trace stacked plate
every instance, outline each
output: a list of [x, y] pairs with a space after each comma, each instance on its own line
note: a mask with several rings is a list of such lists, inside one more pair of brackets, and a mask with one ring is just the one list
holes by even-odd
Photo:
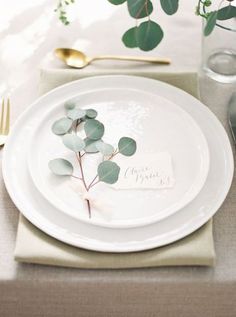
[[[211, 218], [223, 202], [231, 185], [233, 170], [233, 157], [228, 137], [217, 118], [202, 104], [196, 99], [181, 90], [159, 81], [129, 76], [103, 76], [76, 81], [60, 87], [52, 91], [38, 100], [21, 115], [12, 131], [4, 151], [3, 164], [3, 174], [7, 189], [13, 201], [26, 218], [43, 231], [57, 239], [77, 247], [106, 252], [125, 252], [140, 251], [165, 245], [180, 239], [196, 230]], [[107, 142], [116, 144], [121, 136], [132, 136], [137, 142], [137, 154], [168, 152], [172, 157], [175, 183], [171, 189], [134, 189], [118, 190], [102, 183], [96, 186], [97, 195], [107, 203], [102, 210], [93, 209], [92, 218], [88, 218], [88, 212], [81, 196], [77, 193], [78, 179], [58, 178], [50, 173], [47, 162], [56, 157], [64, 157], [73, 162], [72, 154], [67, 151], [58, 137], [51, 132], [51, 126], [56, 119], [63, 116], [65, 102], [72, 99], [76, 100], [80, 108], [86, 109], [91, 108], [98, 110], [100, 120], [104, 123], [107, 131], [105, 137]]]

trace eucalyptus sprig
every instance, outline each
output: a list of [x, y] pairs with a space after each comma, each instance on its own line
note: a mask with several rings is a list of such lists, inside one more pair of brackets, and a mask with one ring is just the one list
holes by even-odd
[[[74, 174], [75, 169], [71, 162], [63, 158], [57, 158], [50, 161], [49, 166], [50, 170], [57, 176], [69, 176], [77, 179], [82, 182], [83, 185], [86, 192], [89, 192], [89, 190], [100, 182], [111, 184], [116, 183], [119, 177], [120, 169], [117, 163], [112, 161], [115, 156], [119, 154], [126, 156], [132, 156], [136, 151], [136, 143], [131, 137], [122, 137], [119, 141], [116, 149], [110, 144], [103, 141], [105, 130], [103, 123], [96, 119], [98, 114], [96, 110], [92, 109], [82, 110], [84, 109], [77, 108], [74, 102], [65, 103], [66, 116], [55, 121], [52, 127], [53, 133], [61, 137], [64, 145], [70, 150], [74, 152], [77, 160], [80, 171], [80, 175], [79, 177]], [[97, 173], [89, 183], [86, 183], [83, 165], [83, 161], [87, 155], [95, 154], [100, 153], [102, 157], [97, 169]], [[89, 216], [91, 219], [91, 204], [89, 198], [86, 198]], [[78, 131], [81, 127], [83, 128], [86, 136], [84, 139], [79, 135]]]
[[[122, 37], [122, 40], [125, 46], [129, 48], [138, 48], [144, 51], [149, 51], [155, 48], [162, 40], [164, 36], [164, 33], [161, 27], [158, 23], [151, 19], [151, 15], [153, 11], [153, 0], [106, 0], [115, 5], [121, 5], [126, 3], [129, 15], [134, 20], [133, 27], [127, 30]], [[160, 5], [164, 12], [169, 15], [172, 15], [178, 11], [179, 0], [160, 0]], [[68, 24], [67, 21], [63, 24]], [[63, 17], [62, 23], [64, 19]]]
[[218, 7], [217, 10], [210, 11], [211, 6], [212, 6], [214, 1], [208, 0], [199, 0], [196, 9], [196, 14], [206, 19], [206, 24], [204, 30], [204, 35], [207, 36], [211, 34], [215, 27], [216, 26], [228, 30], [228, 28], [222, 25], [221, 25], [219, 21], [223, 21], [231, 19], [236, 17], [236, 7], [231, 4], [232, 0], [224, 0], [220, 2]]
[[74, 3], [76, 1], [74, 0], [59, 0], [56, 8], [54, 11], [58, 13], [59, 18], [64, 25], [69, 25], [70, 22], [69, 21], [67, 17], [67, 6]]
[[[122, 40], [125, 46], [129, 48], [138, 48], [144, 51], [150, 51], [160, 44], [164, 36], [163, 30], [159, 24], [150, 17], [153, 12], [153, 0], [106, 0], [115, 5], [121, 5], [126, 3], [129, 14], [134, 21], [134, 25], [126, 31], [122, 37]], [[208, 36], [213, 30], [215, 26], [217, 26], [228, 29], [217, 22], [219, 21], [226, 20], [236, 17], [236, 7], [231, 4], [232, 0], [224, 0], [220, 2], [220, 7], [216, 10], [210, 11], [211, 5], [219, 0], [198, 0], [196, 10], [196, 14], [206, 19], [206, 26], [204, 32], [205, 36]], [[163, 11], [168, 15], [172, 15], [177, 12], [179, 5], [179, 0], [158, 0]], [[63, 7], [62, 2], [69, 4], [74, 2], [74, 0], [64, 1], [60, 0], [58, 6], [57, 10], [60, 14], [60, 20], [66, 25], [70, 24], [67, 18], [65, 9], [60, 9]]]

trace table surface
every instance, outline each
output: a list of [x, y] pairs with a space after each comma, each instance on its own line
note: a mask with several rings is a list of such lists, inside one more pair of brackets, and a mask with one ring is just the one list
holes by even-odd
[[[96, 316], [116, 315], [129, 316], [153, 316], [157, 308], [162, 316], [172, 316], [173, 312], [182, 316], [190, 316], [183, 308], [194, 309], [191, 316], [223, 316], [236, 316], [236, 305], [232, 303], [236, 288], [236, 195], [235, 178], [227, 199], [214, 218], [214, 232], [217, 260], [215, 268], [197, 267], [167, 268], [128, 270], [84, 270], [59, 268], [15, 263], [13, 255], [19, 213], [10, 200], [4, 186], [1, 171], [0, 174], [0, 316], [27, 316], [31, 306], [40, 305], [40, 310], [28, 316], [42, 316], [50, 310], [52, 316], [72, 316], [77, 311], [81, 311], [81, 316], [93, 316], [93, 305], [98, 309]], [[54, 3], [48, 0], [27, 1], [21, 2], [8, 0], [3, 9], [4, 17], [0, 22], [0, 63], [1, 67], [0, 80], [0, 94], [10, 89], [13, 113], [12, 117], [13, 121], [38, 95], [39, 65], [46, 67], [63, 67], [60, 62], [56, 62], [51, 53], [54, 47], [72, 46], [85, 51], [89, 54], [111, 53], [144, 55], [136, 49], [131, 51], [124, 47], [119, 38], [132, 22], [128, 16], [126, 8], [112, 6], [106, 1], [80, 0], [70, 12], [72, 22], [69, 27], [62, 26], [53, 13]], [[157, 68], [157, 71], [175, 71], [182, 70], [197, 71], [200, 63], [201, 49], [201, 20], [193, 14], [196, 0], [181, 1], [179, 13], [172, 17], [160, 13], [158, 18], [166, 33], [165, 39], [159, 48], [144, 54], [149, 55], [169, 56], [173, 61], [172, 66]], [[235, 86], [219, 84], [201, 75], [200, 81], [201, 91], [201, 99], [219, 118], [228, 132], [227, 115], [227, 103]], [[101, 62], [87, 68], [84, 73], [95, 70], [98, 72], [111, 67], [120, 71], [136, 67], [136, 64], [114, 64]], [[18, 309], [20, 301], [24, 308]], [[30, 296], [33, 291], [37, 299]], [[106, 301], [108, 310], [103, 309]], [[83, 306], [78, 310], [76, 303]], [[116, 303], [111, 304], [115, 295]], [[101, 291], [97, 297], [98, 286]], [[170, 296], [173, 304], [169, 305]], [[156, 296], [161, 300], [156, 302]], [[75, 17], [75, 11], [79, 18]]]

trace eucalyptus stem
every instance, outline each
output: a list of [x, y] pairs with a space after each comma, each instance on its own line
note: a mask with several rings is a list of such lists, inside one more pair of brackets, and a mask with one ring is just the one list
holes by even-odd
[[89, 218], [91, 218], [91, 207], [90, 202], [87, 198], [86, 200], [88, 208]]
[[[99, 179], [98, 181], [90, 185], [90, 189], [91, 188], [100, 182]], [[97, 174], [96, 179], [98, 176]]]
[[83, 183], [86, 190], [88, 191], [88, 188], [86, 183], [85, 180], [83, 169], [81, 158], [81, 156], [80, 152], [75, 154], [77, 155], [76, 156], [80, 167], [81, 175], [82, 179], [81, 177]]
[[117, 149], [108, 159], [109, 160], [113, 159], [116, 155], [120, 153]]
[[97, 178], [99, 176], [97, 175], [96, 175], [89, 185], [88, 188], [89, 190], [93, 185], [93, 184]]
[[[89, 192], [89, 188], [90, 189], [87, 185], [85, 180], [83, 168], [82, 163], [82, 159], [81, 161], [82, 156], [80, 152], [78, 153], [76, 153], [76, 155], [79, 165], [81, 173], [82, 178], [79, 179], [82, 180], [82, 181], [87, 192]], [[90, 219], [91, 217], [91, 205], [89, 199], [86, 199], [88, 209], [89, 217]]]

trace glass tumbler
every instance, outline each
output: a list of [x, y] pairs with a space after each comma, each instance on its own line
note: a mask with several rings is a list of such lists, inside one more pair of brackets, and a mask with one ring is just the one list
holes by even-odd
[[[221, 23], [223, 21], [218, 21], [212, 33], [208, 36], [202, 35], [202, 68], [204, 73], [209, 77], [219, 82], [224, 83], [236, 83], [236, 17]], [[205, 18], [203, 24], [203, 30], [205, 26]]]

